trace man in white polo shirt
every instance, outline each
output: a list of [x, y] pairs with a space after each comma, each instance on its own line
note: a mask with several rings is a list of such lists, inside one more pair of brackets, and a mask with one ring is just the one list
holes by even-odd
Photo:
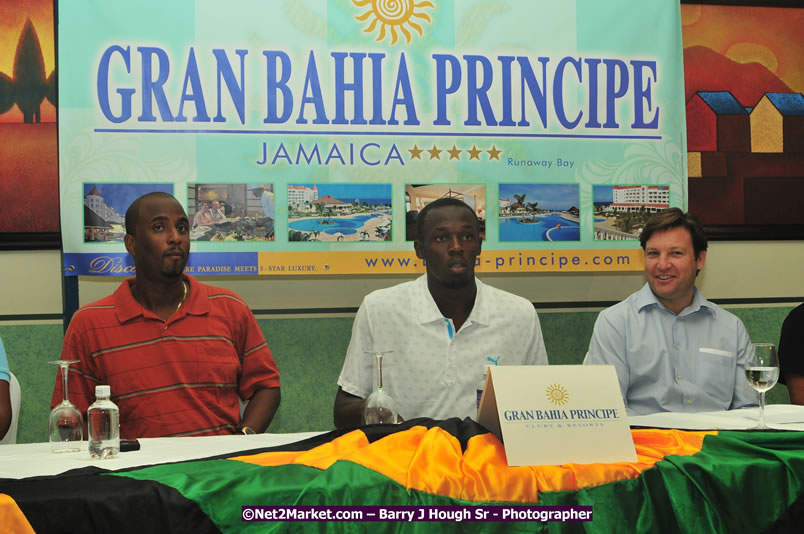
[[486, 285], [474, 277], [474, 267], [481, 250], [481, 238], [478, 218], [469, 206], [457, 199], [443, 198], [428, 204], [416, 218], [418, 239], [414, 242], [417, 257], [425, 261], [427, 273], [418, 279], [371, 293], [364, 300], [356, 316], [334, 406], [334, 423], [339, 429], [363, 424], [364, 401], [372, 391], [374, 360], [373, 351], [393, 351], [385, 356], [383, 363], [383, 389], [395, 399], [401, 418], [430, 417], [435, 419], [476, 417], [477, 389], [488, 365], [531, 365], [548, 363], [538, 318], [531, 303], [522, 298]]
[[757, 404], [757, 394], [748, 386], [744, 371], [750, 340], [743, 324], [736, 316], [707, 300], [695, 286], [695, 280], [706, 259], [707, 240], [700, 222], [695, 215], [672, 208], [650, 217], [639, 238], [645, 254], [646, 285], [625, 300], [601, 312], [596, 321], [585, 364], [611, 364], [615, 366], [627, 412], [632, 415], [642, 415], [664, 411], [695, 412], [728, 410]]

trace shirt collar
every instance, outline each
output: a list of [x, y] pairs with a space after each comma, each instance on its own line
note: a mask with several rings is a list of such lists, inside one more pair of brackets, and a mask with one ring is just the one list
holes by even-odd
[[[131, 290], [131, 286], [135, 283], [136, 278], [128, 278], [120, 285], [113, 295], [115, 310], [118, 320], [123, 323], [139, 316], [145, 316], [146, 310], [133, 296]], [[193, 277], [186, 274], [182, 274], [183, 280], [188, 283], [189, 291], [189, 295], [187, 301], [182, 305], [180, 314], [202, 315], [209, 312], [209, 303], [207, 287], [200, 283]]]
[[[648, 283], [644, 283], [646, 284], [636, 293], [635, 302], [638, 311], [642, 311], [651, 306], [655, 306], [665, 310], [669, 311], [658, 299], [651, 289]], [[716, 313], [716, 309], [712, 303], [706, 299], [702, 293], [695, 286], [693, 299], [692, 303], [683, 309], [679, 315], [682, 316], [698, 312], [703, 308], [710, 310], [712, 313]]]
[[467, 324], [473, 324], [488, 325], [490, 321], [489, 298], [487, 288], [479, 279], [475, 278], [477, 292], [473, 308], [467, 320]]
[[[444, 317], [434, 300], [427, 286], [427, 275], [425, 274], [414, 281], [414, 303], [418, 311], [418, 323], [424, 324], [436, 321], [443, 321]], [[489, 324], [490, 313], [488, 307], [488, 298], [485, 284], [476, 278], [475, 279], [477, 290], [474, 304], [465, 324], [471, 324], [473, 323], [487, 325]]]
[[200, 283], [193, 277], [183, 273], [183, 278], [189, 285], [189, 289], [190, 293], [187, 302], [181, 307], [187, 314], [196, 315], [202, 315], [208, 313], [210, 310], [208, 286]]

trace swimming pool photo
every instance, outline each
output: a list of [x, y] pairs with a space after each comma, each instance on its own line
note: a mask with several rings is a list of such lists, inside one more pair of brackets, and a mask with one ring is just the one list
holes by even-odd
[[578, 222], [567, 219], [555, 213], [545, 215], [539, 215], [534, 218], [539, 222], [521, 222], [521, 220], [533, 220], [531, 216], [500, 217], [499, 241], [580, 241], [580, 228]]
[[350, 235], [355, 234], [363, 225], [367, 221], [380, 215], [373, 213], [365, 215], [359, 215], [347, 218], [335, 217], [318, 218], [293, 221], [288, 224], [290, 229], [308, 232], [317, 231], [333, 235], [338, 232], [344, 235]]

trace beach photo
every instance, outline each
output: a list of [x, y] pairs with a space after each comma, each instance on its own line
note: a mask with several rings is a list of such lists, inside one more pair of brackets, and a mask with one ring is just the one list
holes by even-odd
[[593, 189], [594, 219], [594, 234], [595, 240], [633, 240], [638, 239], [644, 225], [651, 215], [659, 211], [669, 208], [670, 192], [669, 185], [595, 185]]
[[244, 184], [189, 184], [187, 192], [187, 211], [191, 224], [191, 240], [219, 242], [224, 241], [272, 241], [274, 237], [274, 193], [272, 184]]
[[485, 185], [481, 184], [406, 184], [406, 241], [413, 241], [417, 239], [416, 220], [418, 213], [428, 204], [440, 198], [455, 198], [464, 202], [475, 211], [480, 223], [481, 236], [485, 237], [486, 202]]
[[329, 242], [356, 241], [391, 241], [391, 225], [392, 213], [391, 184], [322, 184], [288, 184], [288, 241], [325, 241]]
[[84, 199], [84, 242], [123, 242], [125, 234], [125, 214], [132, 202], [142, 195], [151, 192], [162, 192], [173, 194], [173, 184], [132, 184], [110, 183], [83, 183]]
[[579, 186], [575, 184], [499, 184], [499, 241], [580, 241], [579, 202]]

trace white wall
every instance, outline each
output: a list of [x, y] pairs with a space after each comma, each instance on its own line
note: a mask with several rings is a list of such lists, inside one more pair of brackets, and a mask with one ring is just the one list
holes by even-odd
[[[706, 265], [699, 278], [699, 286], [708, 298], [751, 298], [804, 297], [804, 241], [768, 242], [711, 242]], [[390, 286], [406, 279], [399, 277], [323, 277], [204, 277], [205, 282], [229, 288], [241, 294], [253, 309], [298, 309], [358, 307], [365, 294], [375, 289]], [[58, 251], [0, 251], [0, 315], [62, 313], [61, 273], [60, 256]], [[643, 282], [642, 273], [601, 273], [597, 274], [547, 274], [485, 275], [483, 280], [536, 302], [587, 302], [620, 300], [640, 287]], [[113, 292], [121, 280], [115, 277], [82, 277], [80, 283], [80, 305], [85, 304]]]
[[58, 251], [0, 251], [0, 315], [62, 314], [62, 287], [60, 267], [60, 255]]

